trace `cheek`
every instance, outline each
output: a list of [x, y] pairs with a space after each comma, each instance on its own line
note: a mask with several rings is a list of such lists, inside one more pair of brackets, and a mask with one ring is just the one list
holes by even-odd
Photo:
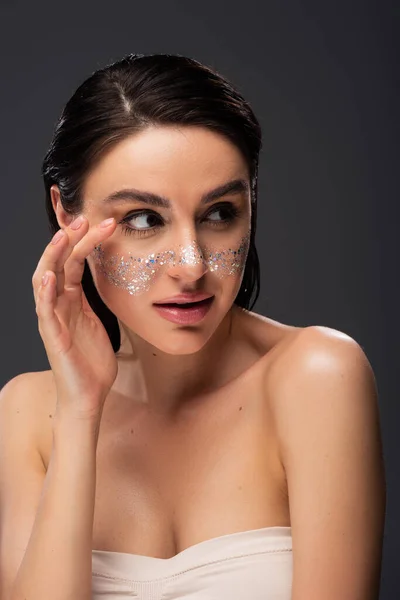
[[218, 278], [223, 279], [234, 276], [241, 276], [243, 272], [248, 253], [250, 234], [244, 236], [232, 247], [216, 249], [212, 247], [200, 247], [196, 241], [187, 246], [180, 246], [177, 252], [173, 250], [165, 250], [145, 256], [136, 256], [129, 253], [123, 255], [119, 254], [108, 254], [100, 243], [91, 254], [96, 275], [96, 282], [100, 284], [99, 275], [103, 276], [110, 284], [127, 291], [131, 295], [139, 295], [150, 290], [161, 274], [171, 266], [175, 267], [187, 264], [197, 264], [202, 261], [207, 267], [208, 271]]
[[219, 278], [224, 279], [227, 277], [241, 275], [244, 269], [247, 257], [249, 246], [250, 235], [248, 234], [243, 236], [237, 244], [232, 247], [221, 249], [217, 251], [210, 250], [207, 255], [207, 262], [209, 270], [217, 275]]
[[137, 295], [148, 291], [156, 281], [164, 262], [159, 254], [152, 254], [146, 257], [132, 256], [130, 252], [126, 255], [114, 254], [108, 254], [103, 248], [101, 243], [92, 252], [93, 264], [96, 272], [96, 276], [101, 275], [111, 284], [121, 289], [125, 290], [131, 295]]

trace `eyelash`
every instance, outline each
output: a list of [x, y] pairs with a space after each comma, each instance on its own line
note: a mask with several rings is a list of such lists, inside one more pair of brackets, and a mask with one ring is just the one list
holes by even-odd
[[[160, 218], [158, 214], [150, 210], [142, 210], [130, 214], [119, 223], [122, 227], [124, 235], [134, 235], [140, 237], [146, 236], [151, 232], [156, 231], [162, 227], [162, 224], [158, 224], [154, 226], [143, 229], [135, 229], [125, 224], [133, 218], [144, 215], [153, 215]], [[220, 219], [219, 221], [210, 221], [211, 227], [226, 227], [238, 217], [241, 211], [232, 203], [222, 203], [224, 204], [215, 205], [208, 215], [219, 210], [225, 209], [228, 213], [228, 217], [224, 219]]]

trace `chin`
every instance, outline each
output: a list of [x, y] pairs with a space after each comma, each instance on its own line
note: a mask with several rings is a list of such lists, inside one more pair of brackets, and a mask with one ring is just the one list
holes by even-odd
[[201, 350], [205, 346], [206, 341], [203, 343], [191, 344], [185, 343], [167, 344], [159, 345], [157, 346], [158, 350], [166, 354], [179, 356], [178, 355], [184, 356], [182, 355], [190, 355], [195, 354]]
[[151, 344], [160, 351], [172, 355], [188, 355], [197, 353], [205, 346], [215, 331], [215, 326], [211, 330], [208, 326], [207, 331], [198, 327], [177, 327], [168, 332], [160, 330], [155, 334], [154, 333], [150, 336], [143, 335], [142, 338]]
[[149, 331], [141, 333], [137, 328], [136, 331], [142, 338], [164, 353], [174, 355], [189, 355], [194, 354], [202, 350], [212, 337], [220, 326], [226, 315], [224, 312], [219, 318], [214, 315], [207, 315], [204, 320], [196, 325], [179, 325], [165, 321], [165, 327], [159, 326]]

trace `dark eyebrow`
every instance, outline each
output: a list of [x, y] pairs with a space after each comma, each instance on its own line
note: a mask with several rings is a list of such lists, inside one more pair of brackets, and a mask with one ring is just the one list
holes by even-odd
[[[136, 189], [129, 188], [119, 190], [110, 194], [102, 200], [103, 205], [115, 202], [130, 202], [134, 200], [140, 201], [155, 206], [165, 208], [171, 208], [171, 201], [167, 198], [153, 193], [136, 190]], [[200, 204], [204, 205], [209, 203], [216, 199], [228, 194], [237, 194], [249, 191], [249, 185], [247, 181], [243, 179], [235, 179], [224, 184], [204, 194], [200, 200]]]

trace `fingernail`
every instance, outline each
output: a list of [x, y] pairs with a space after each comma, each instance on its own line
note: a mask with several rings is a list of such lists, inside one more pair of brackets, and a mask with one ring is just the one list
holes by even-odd
[[49, 277], [47, 273], [45, 273], [42, 277], [42, 286], [45, 286], [47, 284]]
[[80, 228], [83, 223], [84, 219], [82, 215], [80, 215], [71, 223], [70, 228], [74, 230], [76, 230]]
[[105, 220], [100, 223], [100, 227], [104, 228], [107, 227], [113, 223], [114, 219], [115, 218], [110, 218]]
[[56, 233], [53, 237], [51, 241], [52, 244], [57, 244], [57, 243], [64, 235], [64, 231], [65, 230], [61, 229], [56, 232]]

